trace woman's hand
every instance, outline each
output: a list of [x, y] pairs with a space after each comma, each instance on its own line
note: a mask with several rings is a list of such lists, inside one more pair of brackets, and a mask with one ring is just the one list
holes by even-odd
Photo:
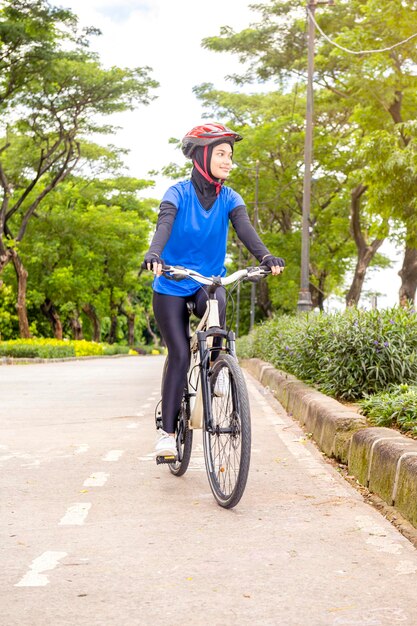
[[278, 275], [284, 271], [285, 266], [285, 262], [281, 257], [276, 257], [272, 254], [268, 254], [262, 258], [261, 265], [267, 267], [271, 270], [271, 274]]
[[162, 273], [162, 269], [164, 266], [164, 262], [162, 258], [158, 254], [150, 252], [147, 252], [144, 259], [144, 263], [147, 269], [154, 272], [153, 273], [159, 277]]

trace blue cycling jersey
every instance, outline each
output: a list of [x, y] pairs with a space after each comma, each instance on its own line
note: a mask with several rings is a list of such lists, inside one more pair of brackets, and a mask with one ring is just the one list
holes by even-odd
[[[230, 212], [237, 207], [245, 204], [240, 195], [231, 188], [223, 186], [213, 206], [208, 211], [201, 206], [191, 180], [176, 183], [168, 189], [161, 202], [168, 202], [176, 207], [177, 211], [170, 236], [161, 254], [166, 264], [183, 266], [197, 271], [206, 276], [224, 276], [226, 272], [225, 262]], [[177, 283], [162, 276], [154, 278], [153, 287], [156, 292], [163, 294], [185, 296], [192, 295], [202, 286], [188, 278]]]

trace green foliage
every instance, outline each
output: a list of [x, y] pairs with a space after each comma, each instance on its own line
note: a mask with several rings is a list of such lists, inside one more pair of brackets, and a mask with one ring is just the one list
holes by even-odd
[[[40, 305], [47, 305], [51, 320], [56, 313], [56, 300], [65, 307], [73, 325], [79, 322], [79, 307], [88, 303], [90, 314], [95, 304], [83, 298], [87, 293], [97, 295], [101, 289], [109, 301], [113, 320], [126, 293], [132, 287], [140, 253], [145, 245], [153, 206], [152, 201], [139, 201], [136, 193], [153, 182], [123, 176], [121, 155], [123, 151], [112, 146], [102, 147], [90, 143], [91, 134], [112, 134], [116, 128], [107, 122], [107, 116], [134, 109], [138, 104], [147, 105], [154, 99], [153, 91], [159, 84], [151, 78], [151, 70], [148, 66], [132, 68], [103, 67], [97, 54], [89, 49], [89, 35], [100, 34], [94, 28], [80, 30], [76, 16], [70, 11], [51, 7], [47, 0], [4, 0], [0, 8], [0, 274], [12, 259], [21, 261], [20, 254], [26, 255], [39, 270], [40, 283], [28, 276]], [[62, 214], [80, 208], [81, 197], [90, 195], [89, 184], [96, 188], [95, 202], [84, 202], [84, 216], [77, 215], [77, 226], [85, 235], [81, 246], [73, 246], [71, 258], [63, 265], [61, 252], [76, 239], [64, 219], [62, 229], [46, 242], [51, 256], [47, 261], [31, 226], [34, 215], [42, 221], [56, 205], [48, 201], [53, 194], [56, 202], [60, 194], [54, 194], [75, 171], [83, 180], [85, 189], [78, 189], [78, 198], [71, 196], [68, 185], [58, 204]], [[25, 294], [21, 292], [19, 323], [22, 334], [30, 334], [24, 300]], [[98, 237], [102, 236], [102, 250], [88, 246], [88, 234], [92, 238], [99, 223]], [[82, 252], [86, 252], [85, 272], [80, 271]], [[50, 271], [47, 276], [42, 271], [44, 261]], [[57, 298], [53, 299], [46, 293], [48, 289]], [[46, 297], [44, 302], [39, 298], [43, 291]], [[108, 250], [106, 259], [103, 249], [105, 245]], [[69, 303], [74, 304], [73, 311], [69, 311]], [[136, 251], [130, 259], [135, 242]], [[112, 220], [115, 229], [111, 236]]]
[[132, 352], [128, 346], [124, 346], [119, 344], [103, 344], [102, 347], [103, 349], [102, 354], [108, 356], [110, 356], [118, 354], [127, 354], [132, 353]]
[[[414, 36], [417, 13], [416, 0], [387, 0], [383, 3], [372, 0], [340, 0], [330, 6], [325, 3], [315, 11], [315, 19], [328, 37], [339, 45], [354, 51], [396, 47], [383, 53], [351, 54], [338, 48], [317, 31], [315, 39], [313, 173], [311, 220], [311, 262], [310, 279], [313, 302], [319, 306], [326, 295], [340, 288], [346, 270], [352, 269], [352, 260], [362, 247], [389, 236], [415, 248], [417, 240], [417, 174], [414, 125], [417, 102], [416, 49]], [[275, 186], [279, 199], [276, 205], [289, 207], [288, 198], [292, 196], [290, 207], [291, 232], [299, 234], [302, 188], [300, 184], [304, 128], [307, 47], [305, 43], [305, 3], [300, 1], [271, 0], [251, 7], [255, 14], [253, 23], [239, 32], [228, 26], [222, 28], [219, 35], [203, 39], [202, 46], [214, 51], [235, 53], [245, 66], [245, 73], [229, 77], [238, 85], [263, 82], [270, 79], [279, 85], [279, 92], [274, 95], [276, 103], [287, 97], [286, 109], [277, 120], [272, 113], [277, 106], [270, 104], [270, 113], [266, 112], [267, 96], [261, 105], [261, 95], [221, 94], [205, 83], [194, 91], [213, 115], [230, 120], [252, 144], [252, 163], [258, 158], [264, 170], [263, 146], [270, 152], [270, 169], [278, 174]], [[359, 221], [361, 240], [356, 239], [357, 251], [349, 229], [349, 208], [352, 192], [360, 183], [367, 189], [361, 199]], [[277, 211], [272, 230], [282, 229]], [[241, 148], [236, 149], [237, 160]]]
[[257, 356], [317, 387], [323, 392], [340, 399], [355, 400], [369, 394], [385, 390], [389, 385], [414, 382], [417, 376], [417, 316], [414, 310], [395, 307], [385, 310], [362, 311], [351, 308], [344, 313], [292, 316], [280, 316], [254, 329], [250, 337], [238, 342], [239, 356], [248, 357]]
[[0, 281], [0, 341], [14, 337], [18, 332], [18, 318], [16, 313], [15, 300], [15, 295], [13, 289], [10, 285], [6, 285], [4, 282]]
[[371, 423], [377, 426], [396, 427], [417, 436], [417, 386], [404, 384], [396, 385], [390, 386], [387, 391], [372, 395], [366, 394], [365, 398], [359, 401], [361, 411]]
[[[138, 272], [155, 218], [154, 208], [157, 201], [138, 199], [138, 191], [143, 188], [142, 181], [127, 177], [99, 180], [71, 177], [44, 200], [43, 210], [28, 227], [28, 237], [20, 243], [20, 255], [28, 272], [28, 300], [38, 307], [43, 307], [45, 302], [53, 303], [55, 312], [61, 320], [67, 335], [71, 336], [70, 321], [75, 316], [83, 316], [82, 322], [85, 338], [101, 339], [93, 336], [90, 318], [81, 313], [86, 305], [96, 314], [98, 321], [102, 323], [102, 331], [106, 330], [105, 318], [109, 318], [121, 309], [126, 313], [135, 314], [136, 339], [140, 341], [145, 326], [143, 310], [149, 308], [151, 288], [144, 277], [138, 278]], [[119, 314], [118, 325], [120, 332], [114, 340], [123, 341], [126, 332]], [[45, 328], [36, 334], [50, 334], [50, 325]], [[28, 307], [31, 318], [36, 315], [35, 307]]]

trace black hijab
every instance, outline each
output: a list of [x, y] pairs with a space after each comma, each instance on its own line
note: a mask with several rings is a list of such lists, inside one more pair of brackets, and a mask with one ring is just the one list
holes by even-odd
[[214, 147], [223, 143], [228, 143], [233, 151], [233, 143], [223, 138], [207, 146], [197, 146], [194, 151], [192, 157], [194, 166], [191, 175], [191, 180], [199, 200], [205, 210], [209, 210], [215, 202], [224, 182], [222, 179], [214, 179], [210, 169], [210, 165], [212, 153]]

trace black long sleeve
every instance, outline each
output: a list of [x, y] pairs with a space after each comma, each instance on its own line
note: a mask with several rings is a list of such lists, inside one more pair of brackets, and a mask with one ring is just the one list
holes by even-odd
[[156, 228], [149, 250], [150, 253], [154, 253], [160, 256], [170, 236], [177, 211], [177, 207], [168, 202], [161, 202]]
[[241, 205], [232, 210], [230, 214], [230, 219], [238, 237], [249, 251], [253, 254], [258, 261], [261, 261], [264, 256], [270, 254], [269, 250], [265, 246], [258, 235], [255, 229], [251, 223], [245, 206]]

